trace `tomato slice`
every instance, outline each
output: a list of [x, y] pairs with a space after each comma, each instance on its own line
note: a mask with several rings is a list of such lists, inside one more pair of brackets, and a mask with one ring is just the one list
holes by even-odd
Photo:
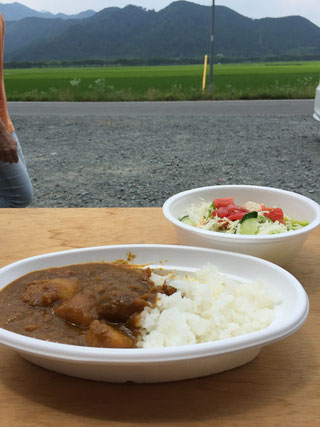
[[234, 212], [228, 215], [228, 219], [232, 221], [239, 220], [241, 220], [243, 216], [248, 212], [245, 211], [237, 211], [239, 212]]
[[239, 210], [243, 209], [243, 208], [237, 205], [233, 204], [229, 204], [227, 205], [229, 212], [233, 212], [235, 210]]
[[216, 210], [217, 214], [218, 217], [223, 218], [228, 216], [229, 212], [228, 208], [227, 206], [224, 206], [220, 207]]
[[281, 208], [267, 208], [267, 212], [264, 212], [264, 216], [265, 216], [274, 222], [278, 220], [279, 222], [283, 222], [283, 212]]
[[[227, 204], [229, 205], [224, 206], [220, 206], [215, 210], [212, 213], [212, 217], [218, 216], [220, 218], [227, 218], [232, 221], [238, 220], [242, 218], [248, 211], [242, 207], [234, 204], [232, 203]], [[223, 199], [225, 203], [229, 202], [231, 198], [227, 198], [229, 199]], [[219, 201], [218, 204], [219, 206]]]
[[233, 205], [234, 203], [234, 199], [233, 197], [229, 197], [227, 198], [222, 198], [214, 199], [214, 204], [216, 208], [217, 209], [221, 207], [226, 207], [231, 204]]

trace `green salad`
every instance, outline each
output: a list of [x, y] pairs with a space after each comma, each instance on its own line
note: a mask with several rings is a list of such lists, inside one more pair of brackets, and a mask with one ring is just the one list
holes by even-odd
[[278, 207], [268, 207], [260, 203], [249, 201], [242, 206], [234, 204], [234, 197], [221, 198], [214, 199], [212, 203], [203, 202], [198, 206], [191, 205], [186, 211], [186, 215], [180, 218], [180, 221], [186, 224], [206, 230], [225, 233], [250, 235], [275, 234], [298, 230], [309, 224], [307, 221], [300, 221], [290, 218], [284, 214], [282, 209]]

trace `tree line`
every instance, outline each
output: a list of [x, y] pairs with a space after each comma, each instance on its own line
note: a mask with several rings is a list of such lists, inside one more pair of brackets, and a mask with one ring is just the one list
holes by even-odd
[[[104, 59], [67, 60], [33, 61], [8, 61], [4, 63], [4, 68], [9, 69], [51, 68], [84, 67], [139, 66], [154, 66], [177, 65], [198, 65], [203, 63], [204, 59], [203, 57], [193, 58], [166, 58], [157, 57], [153, 58], [148, 58], [144, 59], [140, 58], [122, 58], [110, 60]], [[320, 61], [320, 55], [312, 55], [289, 55], [238, 57], [227, 57], [218, 55], [214, 57], [214, 64], [225, 64], [250, 62], [254, 63], [271, 62], [311, 61]]]

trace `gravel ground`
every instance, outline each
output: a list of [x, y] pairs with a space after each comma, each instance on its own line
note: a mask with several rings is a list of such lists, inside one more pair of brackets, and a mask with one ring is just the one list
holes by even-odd
[[309, 197], [320, 203], [320, 125], [308, 116], [230, 116], [216, 115], [210, 116], [188, 115], [184, 116], [105, 116], [65, 117], [48, 116], [12, 116], [23, 149], [34, 188], [34, 200], [31, 207], [124, 207], [161, 206], [166, 199], [177, 192], [201, 186], [224, 184], [251, 184], [271, 186], [294, 191]]

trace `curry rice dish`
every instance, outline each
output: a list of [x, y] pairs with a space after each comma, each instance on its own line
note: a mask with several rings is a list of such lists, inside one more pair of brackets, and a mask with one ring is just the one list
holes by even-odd
[[243, 282], [220, 273], [211, 263], [191, 274], [153, 270], [119, 261], [115, 263], [93, 263], [81, 264], [32, 272], [7, 285], [0, 293], [0, 327], [27, 336], [49, 341], [84, 346], [118, 348], [133, 348], [168, 347], [202, 343], [233, 337], [253, 332], [264, 328], [271, 324], [275, 315], [275, 306], [282, 300], [259, 281], [251, 282]]

